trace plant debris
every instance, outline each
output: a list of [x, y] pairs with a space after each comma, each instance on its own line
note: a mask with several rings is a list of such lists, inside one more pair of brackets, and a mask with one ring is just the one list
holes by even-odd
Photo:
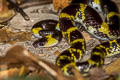
[[13, 44], [13, 43], [26, 41], [31, 39], [31, 37], [32, 33], [30, 32], [21, 32], [23, 31], [19, 32], [12, 32], [11, 30], [7, 29], [0, 29], [0, 33], [3, 33], [1, 34], [0, 35], [0, 42], [8, 43]]
[[[0, 31], [0, 42], [5, 44], [1, 44], [1, 46], [8, 44], [15, 44], [14, 46], [10, 47], [6, 53], [4, 53], [4, 50], [6, 50], [6, 46], [2, 49], [0, 49], [0, 53], [4, 54], [7, 54], [3, 56], [0, 56], [0, 80], [120, 80], [120, 69], [119, 65], [120, 61], [120, 58], [117, 59], [110, 64], [105, 65], [103, 68], [92, 68], [90, 71], [88, 76], [84, 76], [74, 69], [73, 68], [74, 75], [72, 76], [65, 76], [59, 68], [54, 64], [56, 57], [57, 56], [63, 51], [70, 46], [65, 42], [64, 38], [57, 46], [48, 48], [41, 48], [35, 49], [33, 48], [31, 38], [32, 34], [30, 31], [32, 25], [37, 22], [47, 18], [49, 17], [51, 19], [58, 19], [58, 16], [51, 14], [47, 11], [52, 11], [51, 4], [49, 5], [44, 5], [43, 7], [43, 4], [47, 4], [52, 3], [52, 0], [17, 0], [18, 5], [19, 3], [19, 8], [22, 8], [27, 13], [31, 20], [27, 21], [22, 18], [21, 19], [21, 15], [17, 14], [10, 20], [10, 25], [9, 28], [1, 28]], [[82, 32], [83, 36], [85, 36], [86, 43], [87, 49], [86, 53], [90, 53], [90, 52], [94, 47], [97, 44], [99, 44], [99, 41], [94, 38], [90, 36], [86, 32]], [[65, 3], [65, 0], [60, 1], [56, 0], [53, 0], [54, 6], [57, 11], [59, 8], [63, 8], [68, 5], [71, 0], [67, 0]], [[20, 43], [21, 46], [17, 45], [16, 44], [18, 42], [23, 42], [23, 44]], [[7, 21], [9, 20], [9, 16], [6, 17], [5, 21]], [[15, 32], [15, 30], [19, 30], [19, 32]], [[87, 54], [86, 56], [90, 55], [91, 54]], [[1, 18], [0, 18], [1, 21], [3, 19]], [[11, 15], [10, 18], [12, 17]], [[25, 41], [25, 46], [24, 44]], [[44, 59], [42, 58], [45, 57]], [[15, 0], [11, 0], [13, 1]], [[39, 8], [38, 6], [39, 4]], [[3, 21], [4, 22], [4, 18]]]
[[[56, 66], [55, 65], [51, 63], [41, 59], [34, 55], [30, 52], [28, 51], [24, 48], [21, 46], [17, 45], [15, 46], [14, 46], [8, 50], [5, 56], [1, 56], [0, 59], [0, 66], [1, 66], [0, 68], [3, 69], [0, 73], [1, 73], [0, 76], [1, 80], [2, 78], [3, 80], [4, 76], [7, 76], [7, 78], [9, 77], [13, 77], [13, 75], [16, 76], [26, 76], [26, 77], [31, 75], [34, 76], [32, 75], [37, 76], [44, 76], [48, 75], [54, 78], [52, 80], [55, 78], [57, 80], [84, 80], [81, 75], [80, 73], [75, 70], [73, 70], [75, 74], [74, 76], [70, 77], [63, 75], [62, 71]], [[9, 74], [10, 73], [12, 74]]]
[[8, 4], [6, 0], [0, 0], [0, 23], [6, 22], [12, 18], [15, 14], [14, 10], [8, 8], [9, 5]]
[[110, 75], [112, 75], [120, 73], [120, 58], [119, 58], [114, 61], [109, 65], [105, 67], [105, 72]]

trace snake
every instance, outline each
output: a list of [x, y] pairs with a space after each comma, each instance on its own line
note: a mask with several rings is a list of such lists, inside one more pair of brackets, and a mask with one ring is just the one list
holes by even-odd
[[[74, 73], [70, 70], [73, 68], [74, 68], [82, 73], [88, 73], [91, 68], [96, 67], [101, 67], [103, 66], [105, 61], [103, 60], [108, 56], [110, 56], [115, 55], [120, 53], [120, 16], [119, 11], [115, 3], [114, 3], [110, 0], [81, 0], [80, 2], [78, 3], [73, 1], [71, 4], [63, 9], [62, 10], [59, 15], [59, 19], [58, 21], [50, 19], [37, 22], [38, 23], [34, 24], [31, 30], [32, 31], [34, 36], [38, 38], [33, 44], [34, 47], [37, 48], [49, 47], [57, 45], [61, 40], [63, 38], [67, 41], [70, 46], [69, 48], [60, 53], [56, 59], [56, 65], [67, 75], [72, 74]], [[95, 46], [91, 52], [90, 58], [86, 61], [82, 62], [80, 62], [86, 52], [86, 44], [85, 39], [83, 36], [83, 35], [80, 30], [83, 26], [84, 28], [89, 34], [98, 39], [104, 41], [104, 42]], [[81, 24], [78, 26], [75, 24], [77, 23]]]

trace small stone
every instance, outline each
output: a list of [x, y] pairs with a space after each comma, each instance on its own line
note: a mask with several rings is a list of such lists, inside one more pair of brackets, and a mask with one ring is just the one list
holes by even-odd
[[54, 54], [58, 56], [60, 53], [57, 49], [54, 53]]

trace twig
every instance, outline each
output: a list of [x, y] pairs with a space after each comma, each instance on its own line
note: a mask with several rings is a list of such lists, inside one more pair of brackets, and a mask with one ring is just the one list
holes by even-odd
[[23, 17], [25, 20], [30, 20], [30, 17], [24, 12], [22, 8], [21, 8], [16, 4], [10, 0], [7, 0], [10, 4], [12, 6], [16, 9], [16, 11], [20, 13]]
[[49, 4], [53, 2], [53, 0], [25, 0], [23, 1], [22, 1], [20, 5], [19, 6], [19, 7], [24, 9], [25, 8], [36, 6], [45, 5], [45, 4]]
[[56, 77], [57, 75], [57, 73], [55, 72], [56, 71], [51, 68], [46, 64], [42, 61], [41, 61], [35, 57], [26, 50], [25, 49], [23, 53], [25, 53], [23, 54], [30, 58], [37, 63], [39, 64], [37, 65], [39, 65], [49, 72], [52, 76]]

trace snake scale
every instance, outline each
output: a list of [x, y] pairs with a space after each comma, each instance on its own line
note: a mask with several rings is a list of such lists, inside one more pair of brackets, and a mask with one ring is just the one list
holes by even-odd
[[[71, 69], [71, 67], [73, 67], [82, 73], [86, 73], [87, 72], [93, 67], [98, 66], [96, 67], [101, 67], [104, 63], [104, 58], [107, 56], [115, 55], [120, 53], [120, 37], [119, 39], [120, 33], [120, 15], [116, 5], [111, 1], [109, 0], [82, 0], [78, 3], [75, 3], [74, 1], [68, 6], [64, 8], [61, 12], [59, 16], [59, 21], [52, 20], [50, 19], [41, 21], [33, 25], [32, 30], [33, 33], [35, 37], [40, 38], [34, 42], [33, 45], [35, 47], [48, 47], [53, 46], [59, 43], [60, 42], [62, 37], [70, 44], [70, 48], [69, 48], [64, 51], [57, 57], [56, 61], [56, 65], [62, 69], [65, 74], [72, 74]], [[79, 29], [81, 29], [81, 27], [84, 27], [87, 32], [92, 35], [96, 38], [100, 40], [103, 40], [106, 41], [102, 43], [97, 45], [96, 46], [92, 51], [91, 53], [91, 57], [86, 61], [84, 62], [80, 62], [80, 61], [85, 53], [86, 49], [86, 45], [85, 40]], [[80, 26], [76, 26], [76, 22], [80, 23]], [[102, 15], [102, 16], [99, 14], [100, 12]]]

